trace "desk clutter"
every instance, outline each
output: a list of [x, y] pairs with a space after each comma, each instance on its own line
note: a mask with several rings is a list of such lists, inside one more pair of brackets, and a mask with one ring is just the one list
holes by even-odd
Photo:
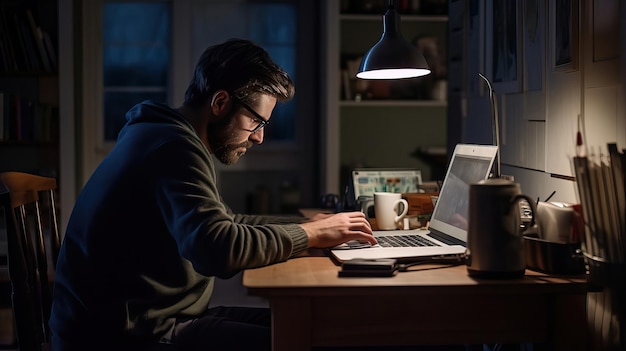
[[585, 226], [582, 248], [587, 266], [588, 280], [591, 291], [588, 295], [588, 322], [593, 339], [594, 349], [613, 350], [623, 350], [626, 346], [626, 264], [625, 260], [626, 250], [626, 174], [626, 154], [624, 149], [620, 151], [615, 143], [607, 143], [607, 153], [600, 148], [596, 154], [594, 150], [588, 154], [582, 150], [582, 142], [578, 142], [579, 155], [573, 158], [577, 189], [581, 202]]
[[550, 274], [585, 274], [584, 260], [581, 251], [581, 242], [584, 230], [584, 225], [581, 204], [569, 204], [558, 202], [552, 202], [538, 201], [537, 205], [536, 228], [529, 228], [524, 234], [524, 246], [527, 268]]

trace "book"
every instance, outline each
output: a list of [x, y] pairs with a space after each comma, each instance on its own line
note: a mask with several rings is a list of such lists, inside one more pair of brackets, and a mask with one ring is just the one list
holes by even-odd
[[4, 59], [7, 63], [7, 71], [17, 71], [18, 69], [15, 53], [14, 45], [10, 31], [10, 27], [8, 19], [9, 17], [6, 8], [0, 5], [0, 35], [3, 41], [4, 51], [5, 56]]
[[30, 69], [30, 65], [28, 56], [26, 50], [25, 43], [22, 37], [20, 29], [19, 21], [16, 14], [15, 10], [9, 14], [8, 23], [9, 30], [8, 34], [12, 41], [13, 45], [16, 65], [18, 71], [26, 71]]
[[626, 238], [626, 196], [624, 184], [624, 170], [622, 167], [621, 156], [616, 143], [608, 143], [607, 147], [609, 154], [610, 165], [612, 172], [613, 184], [615, 192], [615, 196], [619, 223], [619, 232], [622, 238]]
[[46, 48], [47, 56], [50, 61], [51, 70], [56, 71], [58, 67], [57, 64], [57, 60], [56, 51], [53, 43], [51, 39], [49, 34], [46, 31], [40, 30], [42, 34], [45, 50]]
[[4, 127], [5, 123], [4, 118], [5, 120], [4, 107], [5, 93], [1, 91], [0, 92], [0, 141], [4, 140]]
[[26, 61], [25, 62], [26, 69], [29, 71], [38, 71], [41, 69], [40, 60], [38, 56], [35, 40], [35, 38], [30, 31], [29, 25], [26, 22], [26, 18], [22, 11], [16, 11], [14, 14], [15, 23], [21, 44], [23, 48]]
[[596, 217], [594, 211], [594, 202], [591, 193], [591, 184], [589, 167], [589, 163], [586, 156], [577, 156], [573, 158], [576, 182], [583, 212], [583, 216], [585, 223], [585, 239], [583, 243], [583, 250], [593, 256], [599, 256], [599, 251], [595, 233], [596, 231]]
[[28, 8], [26, 11], [27, 22], [28, 20], [32, 40], [37, 48], [38, 56], [42, 64], [44, 71], [48, 72], [52, 72], [52, 68], [48, 56], [48, 54], [45, 47], [43, 35], [41, 29], [37, 26], [31, 11]]
[[617, 205], [615, 197], [615, 190], [613, 182], [612, 173], [608, 162], [608, 158], [601, 156], [599, 167], [599, 172], [601, 197], [603, 201], [603, 212], [605, 219], [605, 230], [607, 234], [607, 249], [609, 258], [614, 261], [621, 261], [620, 257], [620, 251], [617, 247], [621, 247], [619, 232], [619, 227], [617, 219]]
[[36, 103], [29, 99], [24, 98], [20, 100], [20, 106], [19, 125], [20, 129], [19, 133], [20, 137], [20, 141], [34, 142], [35, 121]]
[[8, 56], [8, 50], [5, 37], [4, 32], [2, 28], [2, 24], [0, 22], [0, 71], [8, 71], [9, 69], [9, 63], [7, 58]]

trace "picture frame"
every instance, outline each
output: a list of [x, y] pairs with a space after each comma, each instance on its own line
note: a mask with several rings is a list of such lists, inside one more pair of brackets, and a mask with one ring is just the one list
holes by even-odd
[[486, 53], [485, 57], [486, 69], [493, 84], [494, 88], [499, 94], [508, 93], [516, 93], [521, 91], [523, 78], [522, 75], [522, 41], [520, 37], [521, 27], [520, 4], [521, 0], [487, 0], [486, 5]]
[[552, 14], [552, 21], [554, 28], [554, 42], [552, 47], [554, 48], [554, 61], [553, 66], [556, 71], [567, 72], [578, 70], [579, 50], [579, 0], [556, 0]]
[[523, 0], [522, 5], [522, 28], [523, 62], [523, 83], [524, 91], [538, 91], [543, 90], [545, 63], [545, 43], [547, 2], [540, 0]]

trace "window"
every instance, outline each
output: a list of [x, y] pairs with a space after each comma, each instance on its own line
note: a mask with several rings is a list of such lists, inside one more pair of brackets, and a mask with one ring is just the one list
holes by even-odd
[[118, 2], [106, 1], [103, 5], [103, 73], [104, 139], [105, 143], [115, 141], [126, 120], [125, 115], [130, 108], [141, 101], [149, 99], [159, 102], [167, 102], [168, 93], [170, 61], [170, 4], [166, 2]]
[[[150, 0], [83, 0], [85, 17], [82, 55], [87, 69], [82, 78], [84, 96], [82, 108], [82, 170], [81, 177], [86, 180], [113, 146], [125, 121], [125, 114], [134, 105], [146, 99], [164, 102], [174, 107], [182, 103], [187, 85], [192, 76], [195, 63], [206, 48], [231, 38], [244, 38], [252, 40], [264, 48], [277, 63], [287, 71], [296, 84], [296, 97], [289, 102], [277, 104], [273, 112], [271, 125], [264, 132], [265, 139], [263, 145], [250, 151], [250, 157], [230, 167], [216, 164], [221, 194], [234, 211], [243, 213], [247, 206], [246, 196], [260, 184], [276, 192], [284, 183], [302, 187], [302, 203], [310, 206], [318, 200], [318, 191], [315, 179], [317, 155], [316, 137], [319, 108], [318, 73], [320, 69], [318, 59], [319, 2], [290, 0], [202, 0], [198, 1]], [[280, 209], [279, 197], [273, 196], [271, 207], [273, 213]], [[246, 189], [242, 189], [240, 184], [232, 174], [245, 176]], [[102, 41], [91, 39], [102, 35]]]
[[[298, 34], [298, 16], [296, 2], [248, 1], [215, 0], [195, 3], [192, 18], [193, 27], [192, 40], [193, 59], [194, 63], [207, 47], [232, 38], [242, 38], [252, 40], [266, 50], [274, 61], [286, 70], [297, 86], [296, 65], [297, 38]], [[296, 108], [297, 97], [286, 103], [279, 103], [273, 111], [271, 125], [264, 131], [265, 143], [282, 142], [294, 142], [295, 138]]]
[[[248, 34], [249, 38], [264, 48], [278, 65], [287, 71], [292, 79], [296, 82], [296, 19], [295, 6], [291, 4], [279, 4], [268, 3], [264, 4], [253, 4], [248, 7]], [[286, 141], [294, 139], [295, 129], [294, 121], [296, 97], [284, 104], [278, 104], [272, 115], [272, 123], [266, 133], [268, 141]]]
[[[171, 35], [171, 12], [170, 3], [165, 1], [143, 1], [127, 2], [106, 0], [103, 4], [103, 103], [104, 109], [103, 130], [105, 143], [115, 142], [117, 135], [125, 122], [125, 114], [132, 106], [146, 99], [150, 99], [160, 102], [167, 102], [171, 51], [170, 39]], [[220, 41], [236, 36], [251, 39], [266, 49], [272, 58], [296, 80], [296, 9], [293, 3], [253, 3], [236, 5], [238, 10], [244, 9], [245, 21], [234, 21], [228, 12], [221, 12], [221, 21], [229, 22], [225, 31], [223, 24], [213, 20], [204, 22], [208, 33], [219, 27], [229, 36], [218, 40]], [[286, 103], [277, 105], [272, 115], [273, 123], [265, 132], [267, 141], [292, 141], [295, 137], [295, 112], [296, 98]], [[236, 23], [238, 28], [231, 28]]]

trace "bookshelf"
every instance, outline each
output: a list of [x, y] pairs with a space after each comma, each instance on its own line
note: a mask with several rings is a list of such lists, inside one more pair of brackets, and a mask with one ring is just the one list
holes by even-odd
[[396, 8], [400, 15], [400, 31], [407, 40], [420, 48], [434, 72], [428, 76], [409, 80], [389, 81], [358, 81], [355, 76], [363, 54], [380, 39], [383, 27], [382, 19], [386, 8], [386, 1], [342, 1], [326, 0], [325, 5], [326, 37], [327, 47], [326, 56], [325, 83], [326, 106], [324, 132], [326, 161], [325, 174], [325, 185], [329, 193], [340, 193], [345, 186], [350, 169], [358, 167], [393, 168], [419, 168], [429, 181], [437, 172], [429, 162], [416, 156], [416, 150], [446, 146], [447, 110], [447, 39], [448, 21], [447, 2], [435, 9], [441, 2], [433, 1], [396, 1]]
[[31, 172], [47, 176], [59, 177], [59, 115], [57, 41], [58, 37], [57, 2], [48, 0], [26, 0], [16, 1], [9, 0], [0, 2], [0, 171], [18, 171]]

